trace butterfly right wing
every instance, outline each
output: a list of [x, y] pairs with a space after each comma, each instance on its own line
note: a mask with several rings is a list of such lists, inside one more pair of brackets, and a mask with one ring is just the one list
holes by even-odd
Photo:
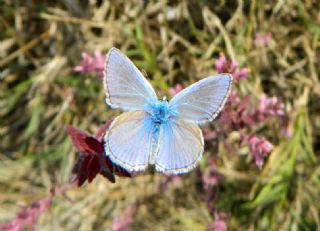
[[163, 124], [160, 134], [160, 140], [159, 151], [156, 158], [155, 163], [156, 170], [163, 173], [168, 175], [186, 173], [195, 168], [202, 155], [204, 148], [204, 143], [201, 129], [196, 125], [180, 119], [176, 118]]
[[152, 126], [151, 121], [148, 117], [147, 113], [142, 111], [136, 111], [134, 112], [124, 112], [113, 121], [111, 125], [104, 138], [105, 142], [105, 152], [108, 157], [116, 164], [122, 167], [130, 172], [138, 172], [146, 170], [148, 165], [149, 157], [152, 148], [153, 142], [153, 130]]
[[171, 108], [177, 112], [177, 117], [188, 121], [194, 123], [198, 124], [202, 124], [206, 122], [211, 121], [217, 116], [225, 104], [231, 89], [232, 80], [232, 76], [229, 74], [219, 74], [214, 76], [210, 76], [197, 82], [186, 88], [173, 97], [170, 102]]
[[147, 104], [155, 102], [157, 98], [156, 94], [151, 85], [145, 78], [133, 63], [123, 54], [119, 50], [115, 48], [111, 48], [106, 57], [105, 62], [103, 82], [104, 89], [106, 97], [106, 101], [109, 106], [113, 108], [120, 108], [126, 111], [144, 110]]

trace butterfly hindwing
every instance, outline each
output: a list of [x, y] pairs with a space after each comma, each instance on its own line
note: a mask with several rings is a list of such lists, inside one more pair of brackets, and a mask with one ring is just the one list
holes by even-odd
[[231, 74], [219, 74], [215, 76], [211, 76], [197, 82], [186, 88], [173, 97], [170, 103], [171, 107], [177, 111], [177, 116], [182, 119], [184, 119], [197, 124], [201, 124], [208, 121], [212, 121], [218, 114], [223, 107], [229, 94], [231, 88], [232, 78]]
[[172, 120], [164, 124], [160, 133], [160, 141], [159, 152], [156, 159], [155, 166], [157, 171], [167, 174], [179, 174], [188, 172], [196, 166], [198, 162], [202, 155], [204, 148], [204, 143], [202, 133], [200, 129], [197, 125], [178, 119], [172, 119]]
[[140, 111], [133, 112], [124, 112], [113, 121], [110, 127], [105, 136], [105, 150], [106, 154], [114, 163], [119, 165], [124, 168], [130, 172], [136, 172], [143, 171], [147, 168], [149, 155], [151, 151], [153, 139], [152, 129], [152, 125], [147, 117], [146, 112]]
[[126, 111], [144, 110], [146, 104], [151, 103], [157, 100], [156, 94], [150, 84], [132, 62], [116, 48], [111, 48], [107, 55], [105, 60], [105, 64], [103, 82], [105, 92], [106, 96], [106, 100], [107, 104], [113, 108], [120, 108]]

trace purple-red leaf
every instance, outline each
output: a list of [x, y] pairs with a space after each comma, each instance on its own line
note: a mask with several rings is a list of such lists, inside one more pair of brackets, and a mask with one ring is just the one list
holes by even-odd
[[73, 169], [73, 172], [76, 176], [75, 180], [76, 180], [79, 187], [87, 180], [90, 184], [98, 173], [99, 173], [109, 180], [110, 182], [115, 183], [115, 175], [122, 177], [131, 177], [131, 174], [121, 167], [114, 164], [104, 152], [104, 138], [105, 133], [112, 121], [108, 121], [102, 126], [100, 128], [95, 136], [89, 134], [71, 126], [67, 126], [67, 131], [71, 138], [73, 144], [77, 150], [80, 154], [77, 160]]
[[103, 138], [105, 134], [112, 122], [112, 120], [107, 121], [104, 125], [101, 126], [95, 136], [99, 141], [101, 143], [103, 142]]
[[66, 128], [68, 133], [71, 138], [73, 144], [77, 150], [78, 151], [84, 153], [98, 153], [103, 152], [103, 148], [100, 142], [93, 136], [89, 134], [71, 126], [67, 125]]
[[92, 182], [92, 181], [100, 171], [100, 167], [98, 157], [95, 155], [91, 157], [88, 164], [87, 169], [88, 181], [89, 183]]

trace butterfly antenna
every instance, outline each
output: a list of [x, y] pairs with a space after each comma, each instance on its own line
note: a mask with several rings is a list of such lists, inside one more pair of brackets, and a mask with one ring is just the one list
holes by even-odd
[[140, 70], [143, 75], [146, 79], [149, 79], [147, 72], [143, 69]]
[[[150, 81], [151, 80], [148, 76], [147, 72], [143, 69], [140, 69], [140, 70], [142, 74], [146, 79]], [[159, 92], [155, 89], [154, 89], [157, 95], [159, 95]]]

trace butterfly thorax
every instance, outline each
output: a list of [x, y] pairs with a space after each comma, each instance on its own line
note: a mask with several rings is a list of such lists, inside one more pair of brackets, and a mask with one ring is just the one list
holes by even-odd
[[168, 102], [169, 101], [160, 100], [158, 101], [152, 105], [150, 105], [150, 109], [149, 111], [151, 115], [152, 122], [156, 124], [154, 125], [160, 125], [168, 121], [168, 120], [172, 115], [173, 117], [173, 113]]

